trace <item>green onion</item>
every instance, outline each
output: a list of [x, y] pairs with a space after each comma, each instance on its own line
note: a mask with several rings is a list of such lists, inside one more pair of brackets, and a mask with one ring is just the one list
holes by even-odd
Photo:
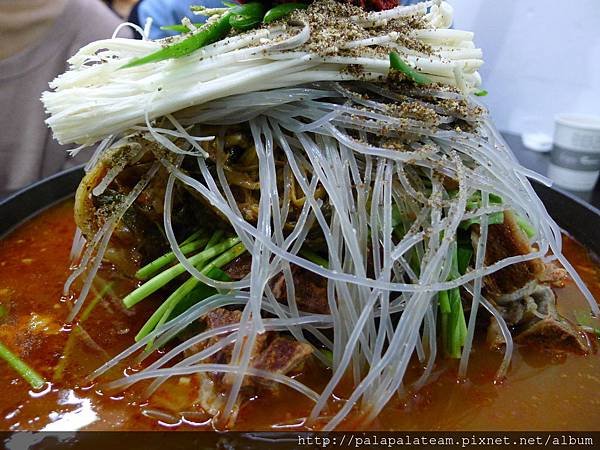
[[[135, 277], [140, 280], [146, 280], [158, 272], [164, 267], [176, 261], [178, 257], [172, 252], [163, 255], [140, 269], [136, 272]], [[204, 237], [204, 238], [185, 244], [180, 247], [180, 251], [185, 255], [192, 253], [206, 245], [208, 238]]]
[[398, 206], [395, 203], [392, 207], [391, 220], [391, 224], [394, 236], [399, 240], [403, 238], [406, 233], [405, 227], [402, 215]]
[[[202, 283], [197, 279], [192, 276], [178, 288], [168, 297], [152, 315], [137, 334], [134, 340], [138, 341], [142, 339], [154, 329], [165, 323], [171, 316], [176, 306], [190, 294], [192, 293], [197, 286]], [[238, 244], [229, 249], [202, 268], [201, 273], [209, 277], [215, 269], [219, 269], [233, 260], [245, 252], [245, 247], [240, 242]], [[197, 298], [198, 301], [208, 297], [213, 293], [213, 289], [209, 288], [208, 293], [203, 298]], [[147, 344], [149, 349], [152, 345], [152, 341]]]
[[[180, 262], [155, 276], [126, 296], [123, 300], [123, 304], [128, 308], [130, 308], [161, 288], [178, 276], [182, 274], [186, 271], [185, 267]], [[201, 265], [235, 245], [239, 242], [239, 238], [232, 237], [213, 247], [208, 248], [197, 254], [189, 258], [188, 261], [191, 265], [196, 266]]]
[[589, 331], [587, 329], [586, 331], [590, 332], [595, 334], [596, 336], [600, 337], [600, 327], [589, 327]]
[[397, 205], [394, 204], [392, 207], [392, 211], [391, 216], [392, 221], [391, 226], [392, 224], [392, 228], [395, 228], [401, 225], [402, 225], [402, 216], [399, 209]]
[[327, 349], [322, 349], [321, 351], [322, 355], [326, 358], [329, 367], [333, 367], [333, 354], [331, 350]]
[[208, 241], [206, 245], [205, 250], [207, 250], [213, 247], [219, 243], [223, 235], [224, 234], [222, 230], [217, 230], [211, 237], [209, 241]]
[[[482, 196], [481, 191], [475, 191], [467, 200], [466, 207], [470, 210], [476, 209], [481, 206]], [[488, 193], [488, 202], [491, 204], [502, 204], [503, 202], [502, 197], [492, 193]], [[452, 190], [447, 192], [451, 198], [455, 198], [459, 195], [457, 190]]]
[[466, 273], [467, 268], [469, 264], [474, 253], [471, 245], [464, 245], [466, 246], [459, 245], [457, 249], [457, 261], [459, 273], [462, 274]]
[[592, 320], [592, 316], [590, 312], [586, 310], [587, 311], [575, 310], [574, 313], [575, 319], [578, 325], [586, 332], [595, 334], [600, 338], [600, 327], [594, 326]]
[[296, 10], [302, 9], [306, 9], [309, 5], [302, 3], [285, 3], [277, 6], [267, 11], [263, 19], [263, 23], [268, 24], [273, 22], [283, 17], [288, 15], [292, 12]]
[[[442, 345], [445, 351], [446, 355], [452, 358], [460, 358], [461, 354], [461, 350], [467, 333], [467, 327], [460, 294], [460, 290], [458, 287], [445, 291], [438, 292], [438, 303], [439, 305]], [[459, 250], [461, 247], [457, 246], [457, 250], [453, 253], [451, 261], [451, 268], [447, 280], [450, 281], [465, 273], [460, 271], [460, 266], [464, 264], [464, 271], [469, 263], [464, 261], [467, 255], [465, 247], [462, 257], [463, 261], [459, 262]], [[469, 261], [471, 256], [468, 255]]]
[[328, 261], [316, 253], [306, 248], [302, 248], [299, 252], [299, 255], [308, 260], [324, 268], [329, 268]]
[[449, 299], [448, 291], [441, 291], [438, 293], [438, 297], [440, 312], [443, 314], [448, 314], [452, 311], [451, 310]]
[[8, 313], [8, 310], [4, 305], [0, 304], [0, 320], [4, 318]]
[[391, 68], [401, 72], [410, 79], [417, 84], [429, 84], [433, 82], [430, 79], [417, 71], [404, 62], [396, 52], [391, 52], [389, 55], [390, 64]]
[[96, 278], [103, 283], [101, 289], [96, 294], [92, 301], [88, 303], [79, 318], [77, 325], [72, 330], [63, 349], [62, 355], [54, 370], [52, 379], [55, 381], [60, 381], [63, 376], [64, 370], [66, 366], [73, 348], [77, 335], [84, 331], [82, 326], [100, 301], [105, 298], [106, 294], [112, 291], [112, 287], [114, 283], [104, 281], [99, 277]]
[[24, 380], [28, 382], [33, 389], [40, 389], [46, 384], [46, 380], [17, 356], [1, 343], [0, 344], [0, 358], [7, 362]]
[[[497, 213], [487, 214], [488, 220], [488, 225], [500, 224], [504, 223], [504, 212], [495, 212]], [[471, 225], [475, 224], [479, 224], [482, 220], [479, 218], [473, 218], [471, 219], [465, 220], [460, 223], [459, 227], [464, 230], [468, 229]]]
[[448, 333], [446, 347], [447, 355], [453, 358], [460, 358], [462, 346], [467, 333], [466, 325], [459, 288], [454, 288], [448, 291], [449, 302], [451, 311], [448, 317]]
[[202, 229], [200, 229], [193, 233], [181, 243], [182, 246], [190, 243], [195, 241], [199, 239], [205, 235], [206, 231]]
[[[467, 201], [467, 210], [474, 210], [481, 207], [482, 202], [481, 191], [476, 191]], [[497, 212], [488, 215], [488, 225], [500, 224], [504, 223], [504, 212]], [[463, 221], [459, 224], [461, 229], [466, 230], [473, 224], [479, 224], [481, 221], [479, 217]], [[496, 204], [500, 205], [504, 202], [501, 197], [492, 193], [488, 193], [488, 200], [490, 204]], [[457, 195], [456, 191], [451, 194], [453, 195]]]
[[592, 322], [592, 318], [591, 313], [587, 310], [575, 310], [574, 313], [575, 319], [579, 325], [591, 326]]
[[516, 215], [516, 221], [521, 230], [530, 238], [534, 237], [536, 235], [536, 231], [534, 227], [531, 225], [529, 221], [519, 215]]
[[[173, 310], [169, 318], [173, 318], [183, 313], [200, 301], [217, 293], [217, 290], [203, 283], [199, 283], [190, 294], [189, 294], [178, 303]], [[206, 276], [214, 280], [222, 281], [224, 282], [232, 280], [227, 273], [216, 267], [206, 273]]]
[[487, 90], [481, 90], [476, 92], [475, 91], [474, 95], [477, 96], [481, 97], [489, 95]]

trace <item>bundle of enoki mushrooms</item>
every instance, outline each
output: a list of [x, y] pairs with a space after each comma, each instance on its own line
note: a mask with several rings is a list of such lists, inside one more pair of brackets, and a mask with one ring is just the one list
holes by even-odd
[[[233, 425], [239, 410], [251, 396], [282, 384], [311, 398], [315, 406], [303, 423], [330, 431], [351, 414], [367, 425], [395, 394], [423, 387], [440, 357], [460, 359], [458, 375], [465, 378], [477, 324], [488, 324], [488, 342], [505, 352], [497, 377], [502, 378], [509, 368], [514, 340], [587, 352], [589, 344], [581, 330], [558, 315], [551, 285], [570, 275], [597, 313], [596, 301], [561, 252], [561, 233], [527, 180], [547, 181], [519, 165], [479, 105], [481, 51], [474, 46], [472, 33], [451, 28], [452, 8], [438, 0], [373, 12], [331, 0], [317, 0], [308, 5], [280, 5], [269, 9], [259, 2], [198, 11], [210, 17], [204, 26], [186, 19], [176, 27], [182, 34], [164, 41], [143, 40], [114, 38], [89, 44], [70, 59], [70, 69], [51, 83], [52, 90], [43, 94], [49, 125], [60, 142], [80, 144], [78, 151], [99, 141], [75, 200], [78, 231], [73, 245], [74, 270], [65, 287], [67, 293], [81, 279], [70, 319], [78, 316], [102, 260], [141, 280], [141, 285], [122, 300], [128, 308], [151, 296], [163, 301], [139, 332], [136, 343], [93, 373], [96, 378], [140, 352], [142, 360], [160, 349], [167, 349], [140, 370], [108, 385], [120, 389], [150, 379], [149, 395], [170, 377], [193, 374], [200, 381], [199, 402], [206, 411]], [[293, 376], [310, 357], [330, 367], [331, 378], [318, 393]], [[421, 361], [422, 375], [408, 384], [404, 376], [412, 357]], [[346, 379], [354, 387], [344, 401], [334, 401], [334, 391]]]

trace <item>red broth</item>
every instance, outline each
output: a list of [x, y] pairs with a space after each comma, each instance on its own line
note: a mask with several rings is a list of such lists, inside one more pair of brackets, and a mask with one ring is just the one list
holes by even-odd
[[[63, 283], [69, 274], [69, 252], [75, 228], [72, 216], [72, 202], [67, 201], [49, 209], [20, 227], [0, 242], [0, 304], [9, 311], [0, 321], [0, 340], [53, 384], [48, 392], [36, 393], [4, 362], [0, 360], [0, 430], [54, 430], [75, 429], [104, 430], [212, 429], [210, 420], [193, 401], [194, 380], [188, 377], [175, 378], [149, 400], [144, 400], [139, 387], [121, 395], [103, 392], [98, 385], [87, 380], [86, 376], [104, 361], [132, 344], [134, 335], [156, 305], [155, 301], [142, 302], [128, 314], [119, 306], [119, 301], [133, 286], [133, 282], [122, 278], [108, 266], [102, 269], [101, 276], [112, 282], [110, 290], [82, 325], [85, 332], [73, 332], [73, 326], [64, 326], [71, 299], [62, 296]], [[420, 391], [392, 401], [369, 429], [385, 430], [600, 430], [600, 355], [555, 354], [524, 346], [516, 349], [507, 379], [500, 383], [494, 383], [494, 376], [502, 355], [490, 351], [479, 341], [474, 347], [467, 382], [456, 382], [456, 361], [441, 361], [436, 368], [432, 381]], [[302, 429], [301, 422], [312, 406], [309, 400], [294, 392], [282, 389], [277, 393], [259, 397], [242, 408], [236, 427], [243, 430]], [[585, 249], [572, 239], [564, 237], [564, 251], [597, 298], [600, 298], [600, 267]], [[585, 309], [585, 301], [570, 281], [564, 288], [558, 289], [559, 307], [566, 316], [572, 318], [572, 310]], [[300, 377], [301, 381], [318, 390], [327, 378], [327, 370], [312, 362]]]

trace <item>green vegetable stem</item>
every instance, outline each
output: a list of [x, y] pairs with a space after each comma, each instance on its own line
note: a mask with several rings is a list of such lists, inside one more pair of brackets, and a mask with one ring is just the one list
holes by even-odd
[[414, 69], [401, 59], [399, 55], [395, 52], [391, 52], [389, 55], [390, 63], [391, 68], [401, 72], [410, 79], [417, 84], [430, 84], [432, 81], [427, 77]]

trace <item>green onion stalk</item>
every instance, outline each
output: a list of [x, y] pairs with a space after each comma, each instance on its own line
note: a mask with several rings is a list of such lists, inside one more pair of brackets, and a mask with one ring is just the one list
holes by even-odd
[[[171, 318], [176, 307], [187, 297], [193, 294], [198, 287], [204, 288], [201, 296], [197, 291], [194, 299], [189, 299], [194, 303], [204, 299], [216, 292], [214, 289], [208, 287], [192, 276], [176, 289], [160, 306], [152, 315], [137, 334], [134, 340], [138, 341], [142, 339], [153, 330], [163, 324], [170, 318]], [[238, 257], [246, 251], [245, 247], [240, 243], [237, 244], [225, 251], [213, 260], [202, 267], [197, 267], [202, 274], [215, 279], [224, 278], [224, 274], [220, 269]], [[152, 342], [148, 342], [148, 348], [152, 347]]]
[[[185, 268], [180, 262], [159, 273], [126, 296], [123, 300], [123, 304], [129, 309], [152, 294], [180, 275], [186, 272]], [[203, 267], [205, 263], [209, 261], [235, 245], [239, 242], [239, 238], [235, 237], [231, 237], [188, 258], [188, 262], [195, 267]]]
[[33, 389], [38, 390], [42, 388], [46, 384], [46, 380], [32, 368], [11, 351], [8, 347], [1, 343], [0, 344], [0, 359], [4, 360], [7, 364], [25, 380]]
[[85, 333], [83, 326], [83, 324], [89, 317], [101, 300], [105, 298], [106, 294], [111, 293], [112, 289], [114, 283], [105, 281], [97, 276], [95, 282], [100, 282], [102, 286], [100, 290], [95, 292], [96, 294], [93, 299], [86, 307], [81, 314], [77, 323], [70, 333], [66, 343], [63, 349], [62, 355], [59, 362], [55, 367], [52, 378], [54, 382], [62, 380], [64, 371], [72, 353], [77, 337]]
[[[219, 281], [231, 281], [227, 274], [220, 269], [247, 251], [238, 237], [224, 237], [222, 230], [218, 230], [209, 238], [200, 231], [191, 236], [182, 243], [180, 249], [186, 255], [201, 250], [188, 258], [188, 262], [206, 276]], [[172, 318], [183, 312], [196, 303], [209, 297], [217, 292], [214, 288], [206, 285], [194, 277], [190, 277], [175, 289], [155, 311], [139, 331], [135, 338], [137, 342]], [[130, 308], [165, 286], [179, 276], [185, 273], [185, 269], [180, 262], [165, 269], [166, 266], [175, 262], [176, 258], [174, 254], [170, 252], [157, 259], [138, 271], [137, 276], [141, 279], [146, 279], [146, 282], [126, 296], [123, 300], [125, 307]], [[149, 341], [147, 348], [152, 348], [153, 341]]]
[[[461, 350], [467, 334], [467, 329], [459, 287], [448, 290], [439, 292], [438, 296], [442, 345], [445, 353], [448, 357], [455, 358], [461, 358]], [[450, 281], [459, 277], [463, 274], [460, 270], [466, 271], [473, 253], [472, 247], [466, 245], [462, 246], [458, 244], [451, 257], [451, 268], [447, 280]]]
[[303, 248], [299, 250], [299, 255], [308, 260], [324, 268], [328, 268], [329, 264], [328, 260], [311, 250], [307, 248]]
[[[158, 273], [164, 267], [177, 261], [177, 258], [173, 252], [169, 252], [151, 262], [140, 269], [135, 273], [135, 277], [139, 280], [147, 280]], [[179, 250], [186, 256], [205, 246], [208, 241], [208, 237], [204, 235], [204, 231], [197, 231], [180, 244]]]

